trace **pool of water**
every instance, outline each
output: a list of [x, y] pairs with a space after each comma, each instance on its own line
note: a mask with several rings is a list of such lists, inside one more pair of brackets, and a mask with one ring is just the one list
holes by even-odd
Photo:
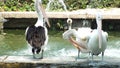
[[[25, 40], [25, 36], [24, 34], [25, 30], [5, 30], [3, 31], [7, 34], [0, 34], [0, 53], [1, 57], [3, 55], [19, 55], [17, 56], [22, 55], [32, 55], [31, 48], [26, 42]], [[59, 32], [54, 32], [50, 31], [49, 34], [49, 41], [47, 47], [46, 45], [44, 56], [47, 57], [53, 57], [68, 56], [77, 56], [77, 49], [71, 45], [68, 41], [63, 39], [62, 36], [62, 32], [58, 33]], [[120, 58], [120, 32], [108, 32], [109, 36], [107, 48], [105, 52], [105, 56], [108, 57]], [[82, 54], [82, 56], [86, 56], [86, 54]]]

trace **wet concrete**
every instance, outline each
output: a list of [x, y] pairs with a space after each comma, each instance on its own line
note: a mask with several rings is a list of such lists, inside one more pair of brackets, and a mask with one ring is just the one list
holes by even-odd
[[85, 58], [76, 60], [75, 57], [47, 57], [49, 58], [45, 57], [44, 59], [34, 59], [30, 56], [1, 56], [0, 59], [0, 68], [120, 68], [120, 63], [119, 59], [107, 58], [105, 58], [104, 62], [100, 62], [102, 61], [100, 59], [96, 59], [92, 62], [90, 62], [92, 61]]

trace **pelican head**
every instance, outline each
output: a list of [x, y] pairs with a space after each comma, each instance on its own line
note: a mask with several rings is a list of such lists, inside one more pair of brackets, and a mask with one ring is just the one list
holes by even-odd
[[69, 29], [70, 30], [72, 26], [72, 19], [68, 18], [67, 21], [67, 22]]
[[47, 14], [46, 14], [44, 9], [42, 5], [42, 0], [39, 0], [40, 5], [41, 7], [41, 11], [42, 11], [45, 22], [47, 22], [48, 27], [51, 27], [49, 22]]
[[[47, 24], [50, 28], [50, 22], [49, 24], [48, 18], [42, 4], [42, 0], [36, 0], [35, 5], [36, 10], [38, 14], [38, 21], [42, 21], [43, 22], [42, 24], [41, 22], [42, 26], [46, 21], [47, 23]], [[43, 21], [45, 20], [45, 22], [44, 22]], [[44, 20], [43, 19], [44, 17]]]
[[102, 29], [102, 17], [101, 13], [97, 13], [96, 16], [97, 28], [98, 29]]

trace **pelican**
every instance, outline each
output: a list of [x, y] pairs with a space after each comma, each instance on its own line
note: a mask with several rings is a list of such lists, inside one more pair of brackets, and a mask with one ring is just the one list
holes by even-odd
[[102, 28], [102, 15], [99, 13], [97, 13], [96, 17], [97, 29], [94, 29], [89, 36], [87, 45], [89, 50], [90, 50], [90, 52], [92, 56], [92, 61], [93, 59], [93, 55], [100, 55], [98, 54], [102, 53], [102, 60], [103, 62], [104, 52], [107, 46], [107, 43], [108, 33], [103, 31]]
[[[27, 27], [25, 34], [26, 36], [26, 40], [28, 43], [29, 44], [30, 44], [32, 48], [33, 58], [37, 58], [36, 57], [35, 55], [41, 53], [41, 57], [38, 58], [42, 59], [43, 58], [43, 54], [45, 45], [47, 45], [48, 39], [48, 31], [45, 25], [45, 23], [43, 19], [43, 16], [46, 17], [46, 15], [44, 10], [43, 9], [42, 5], [41, 0], [35, 0], [35, 7], [37, 12], [38, 18], [38, 19], [35, 25], [30, 25], [32, 26]], [[48, 25], [49, 26], [50, 26], [48, 21], [47, 18], [46, 18]]]
[[[72, 45], [76, 48], [78, 49], [78, 57], [76, 58], [81, 58], [79, 56], [80, 52], [84, 53], [88, 53], [89, 51], [87, 47], [87, 39], [92, 30], [91, 28], [86, 27], [78, 28], [78, 30], [73, 29], [71, 28], [72, 24], [72, 20], [70, 19], [68, 19], [67, 22], [69, 26], [69, 30], [65, 31], [63, 34], [63, 39], [65, 39], [69, 40]], [[73, 35], [76, 39], [76, 40], [72, 37]]]

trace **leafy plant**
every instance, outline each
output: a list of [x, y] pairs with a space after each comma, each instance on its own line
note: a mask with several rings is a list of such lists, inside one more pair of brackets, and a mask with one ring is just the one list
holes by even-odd
[[2, 9], [4, 9], [4, 11], [34, 11], [33, 7], [34, 9], [34, 4], [33, 0], [7, 0], [1, 3], [4, 3], [4, 5], [2, 5]]
[[[103, 8], [116, 7], [120, 8], [120, 1], [118, 0], [64, 0], [65, 4], [66, 4], [67, 8], [69, 11], [74, 10], [87, 8], [87, 6], [90, 6], [92, 8]], [[0, 11], [34, 11], [35, 10], [34, 7], [34, 0], [3, 0], [1, 1], [0, 2]], [[50, 9], [51, 11], [55, 10], [58, 11], [62, 11], [63, 9], [62, 5], [59, 3], [58, 4], [58, 0], [53, 0], [56, 2], [52, 3], [51, 4]], [[47, 3], [48, 5], [49, 0], [42, 0], [43, 6], [46, 7]]]

